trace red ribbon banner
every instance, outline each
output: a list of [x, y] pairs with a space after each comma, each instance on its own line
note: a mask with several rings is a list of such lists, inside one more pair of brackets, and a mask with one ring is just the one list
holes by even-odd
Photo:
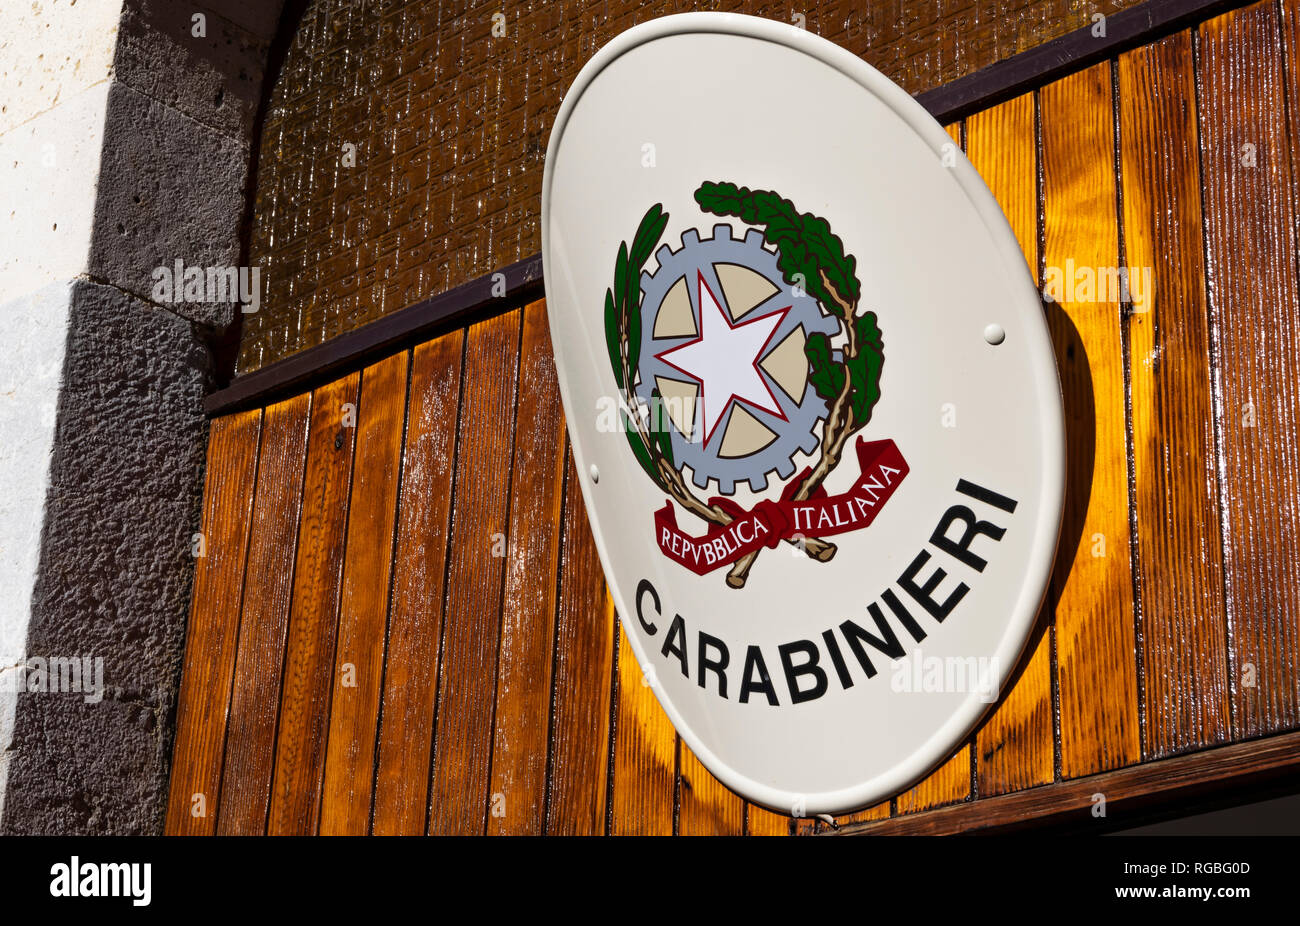
[[855, 446], [860, 471], [849, 491], [831, 497], [821, 486], [805, 501], [794, 501], [792, 497], [811, 471], [807, 469], [788, 482], [780, 500], [761, 500], [748, 511], [727, 497], [713, 497], [708, 504], [722, 509], [732, 520], [727, 526], [716, 525], [701, 537], [692, 536], [679, 528], [671, 500], [655, 513], [656, 538], [662, 553], [698, 575], [726, 566], [764, 546], [774, 549], [782, 540], [830, 536], [868, 527], [910, 470], [893, 440], [867, 441], [860, 438]]

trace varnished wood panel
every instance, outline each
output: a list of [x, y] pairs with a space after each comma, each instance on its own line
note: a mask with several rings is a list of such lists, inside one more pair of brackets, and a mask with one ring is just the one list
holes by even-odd
[[[791, 834], [791, 818], [783, 814], [778, 814], [752, 803], [745, 802], [745, 835], [762, 836], [786, 836]], [[888, 804], [885, 804], [886, 816], [888, 815]]]
[[1140, 759], [1129, 510], [1125, 390], [1119, 296], [1082, 288], [1088, 277], [1078, 268], [1116, 268], [1119, 254], [1110, 63], [1104, 63], [1042, 88], [1040, 95], [1042, 133], [1045, 285], [1054, 267], [1078, 284], [1055, 293], [1062, 301], [1047, 308], [1064, 395], [1067, 445], [1067, 475], [1064, 525], [1052, 586], [1055, 616], [1061, 774], [1076, 777], [1130, 764]]
[[265, 408], [246, 573], [251, 579], [245, 586], [225, 753], [217, 832], [223, 835], [256, 835], [265, 833], [270, 796], [286, 634], [292, 599], [294, 568], [305, 468], [311, 393], [306, 393]]
[[632, 650], [621, 625], [618, 632], [618, 679], [611, 831], [613, 835], [673, 835], [676, 764], [676, 737], [670, 722], [660, 706]]
[[1287, 103], [1287, 133], [1290, 143], [1291, 177], [1290, 194], [1292, 213], [1300, 216], [1300, 114], [1296, 104], [1300, 99], [1300, 49], [1300, 0], [1278, 0], [1285, 86], [1284, 92]]
[[[536, 302], [525, 308], [520, 361], [518, 406], [525, 425], [516, 429], [498, 664], [494, 739], [491, 768], [489, 834], [542, 834], [544, 822], [558, 577], [565, 462], [565, 428], [543, 302]], [[587, 734], [597, 740], [594, 729]]]
[[417, 347], [413, 350], [394, 568], [393, 588], [381, 715], [372, 829], [376, 835], [418, 835], [425, 831], [428, 808], [429, 774], [437, 684], [452, 483], [464, 337], [459, 330]]
[[1118, 70], [1124, 239], [1133, 308], [1128, 320], [1132, 434], [1141, 620], [1145, 756], [1154, 757], [1224, 741], [1230, 737], [1225, 610], [1203, 253], [1196, 107], [1191, 36], [1185, 32], [1120, 57]]
[[483, 835], [489, 806], [490, 756], [502, 595], [520, 336], [520, 309], [471, 326], [466, 336], [463, 392], [460, 409], [438, 703], [435, 719], [434, 766], [430, 798], [429, 833], [441, 835]]
[[837, 825], [843, 825], [875, 821], [890, 818], [892, 811], [892, 800], [887, 800], [852, 814], [843, 815], [837, 819]]
[[196, 558], [191, 614], [186, 641], [185, 667], [177, 708], [177, 730], [166, 829], [169, 835], [208, 835], [214, 831], [218, 807], [221, 761], [235, 661], [262, 413], [260, 409], [234, 415], [212, 424], [207, 455], [207, 482], [201, 526], [202, 554]]
[[683, 741], [680, 745], [680, 789], [679, 834], [685, 836], [742, 835], [744, 828], [744, 801], [711, 775]]
[[266, 831], [278, 835], [303, 835], [317, 832], [329, 699], [338, 617], [341, 571], [343, 563], [347, 504], [352, 473], [355, 427], [344, 426], [345, 406], [355, 407], [358, 396], [359, 373], [318, 388], [313, 394], [301, 516], [297, 545], [293, 595], [289, 621], [270, 809]]
[[1288, 141], [1279, 15], [1275, 3], [1260, 3], [1208, 22], [1199, 29], [1200, 116], [1210, 308], [1218, 365], [1220, 472], [1224, 507], [1223, 532], [1235, 734], [1239, 739], [1295, 726], [1300, 717], [1300, 558], [1296, 554], [1296, 539], [1300, 534], [1300, 381], [1294, 368], [1300, 345], [1300, 313], [1297, 309], [1296, 221], [1291, 193], [1296, 178]]
[[918, 785], [899, 795], [896, 800], [896, 811], [901, 814], [916, 812], [964, 800], [971, 794], [971, 763], [969, 747], [963, 747], [951, 758], [940, 766]]
[[955, 147], [959, 150], [964, 150], [963, 137], [964, 132], [963, 123], [960, 121], [943, 126], [945, 130], [954, 143]]
[[609, 733], [616, 618], [613, 601], [607, 589], [589, 525], [572, 456], [567, 455], [561, 583], [555, 647], [555, 673], [552, 698], [553, 728], [549, 752], [550, 797], [546, 825], [547, 833], [593, 835], [606, 832], [610, 752]]
[[[978, 794], [986, 796], [1037, 785], [1053, 780], [1054, 760], [1050, 604], [1039, 617], [1019, 669], [1000, 702], [978, 730], [975, 741]], [[1026, 94], [966, 119], [967, 154], [1000, 205], [1020, 245], [1033, 280], [1040, 279], [1037, 130], [1034, 94]]]
[[354, 470], [348, 514], [347, 539], [327, 741], [320, 830], [324, 835], [363, 835], [369, 830], [377, 728], [384, 660], [395, 519], [400, 477], [408, 363], [405, 351], [369, 367], [362, 372]]
[[965, 136], [966, 154], [998, 202], [1024, 254], [1031, 276], [1037, 281], [1039, 274], [1039, 215], [1036, 111], [1035, 94], [1027, 93], [965, 119]]

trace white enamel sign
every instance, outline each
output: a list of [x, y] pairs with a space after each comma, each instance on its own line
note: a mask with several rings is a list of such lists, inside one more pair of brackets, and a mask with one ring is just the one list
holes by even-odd
[[1022, 652], [1047, 584], [1060, 523], [1064, 473], [1061, 398], [1047, 327], [1024, 257], [991, 194], [943, 129], [903, 91], [842, 48], [793, 27], [740, 15], [704, 13], [662, 18], [625, 32], [588, 62], [563, 101], [549, 145], [543, 191], [543, 258], [552, 337], [572, 445], [602, 563], [637, 663], [684, 741], [719, 780], [751, 800], [788, 814], [840, 813], [869, 805], [907, 788], [948, 757], [1000, 695]]

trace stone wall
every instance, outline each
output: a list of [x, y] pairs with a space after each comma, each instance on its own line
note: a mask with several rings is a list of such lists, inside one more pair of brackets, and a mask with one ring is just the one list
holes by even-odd
[[[12, 833], [153, 833], [161, 830], [177, 688], [193, 570], [192, 537], [198, 529], [207, 429], [200, 403], [214, 382], [212, 350], [237, 313], [230, 302], [159, 302], [152, 271], [180, 259], [188, 266], [237, 266], [253, 135], [266, 60], [279, 19], [279, 3], [235, 0], [180, 5], [159, 0], [45, 2], [6, 4], [0, 14], [0, 76], [6, 91], [0, 111], [0, 275], [0, 339], [7, 353], [0, 371], [0, 786], [0, 829]], [[87, 668], [83, 678], [64, 672], [57, 692], [40, 670], [70, 659]]]

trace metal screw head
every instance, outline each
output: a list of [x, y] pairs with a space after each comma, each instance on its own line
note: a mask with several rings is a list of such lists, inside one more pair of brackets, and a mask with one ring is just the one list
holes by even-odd
[[991, 323], [985, 327], [983, 334], [987, 343], [991, 345], [999, 345], [1005, 340], [1006, 334], [1005, 330], [998, 323]]
[[589, 468], [589, 473], [592, 483], [595, 484], [599, 482], [599, 472], [598, 468], [595, 464], [591, 464]]

